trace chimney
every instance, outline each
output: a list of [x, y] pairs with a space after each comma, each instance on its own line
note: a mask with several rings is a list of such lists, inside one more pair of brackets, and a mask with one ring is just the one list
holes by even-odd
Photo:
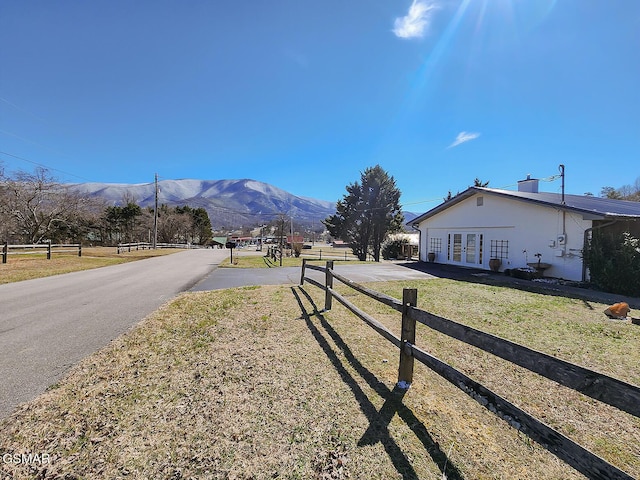
[[539, 193], [539, 179], [532, 179], [530, 174], [528, 174], [526, 179], [518, 181], [518, 192]]

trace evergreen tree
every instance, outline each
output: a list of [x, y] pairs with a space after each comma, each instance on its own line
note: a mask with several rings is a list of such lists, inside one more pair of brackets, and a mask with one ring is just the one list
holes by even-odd
[[336, 204], [336, 213], [323, 221], [329, 232], [333, 237], [342, 239], [350, 244], [354, 254], [361, 260], [366, 260], [367, 254], [371, 252], [375, 261], [380, 261], [380, 252], [382, 244], [387, 235], [401, 230], [404, 219], [399, 202], [401, 191], [396, 187], [395, 179], [377, 165], [369, 168], [362, 172], [360, 183], [356, 182], [346, 186], [347, 194]]

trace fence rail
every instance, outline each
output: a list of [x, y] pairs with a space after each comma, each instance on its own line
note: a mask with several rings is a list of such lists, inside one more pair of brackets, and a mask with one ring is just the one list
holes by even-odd
[[47, 259], [51, 259], [52, 253], [76, 253], [80, 258], [82, 255], [82, 244], [53, 244], [49, 242], [37, 244], [17, 244], [11, 245], [7, 242], [4, 242], [2, 249], [2, 263], [7, 264], [9, 255], [46, 254]]
[[[316, 250], [303, 250], [298, 254], [302, 259], [313, 260], [334, 260], [355, 261], [359, 260], [357, 256], [353, 254], [350, 250], [344, 249], [340, 252], [330, 248], [324, 250], [321, 248]], [[287, 257], [295, 255], [290, 249], [280, 248], [280, 245], [267, 245], [267, 249], [266, 256], [271, 258], [275, 261], [283, 257]]]
[[[308, 264], [303, 258], [300, 286], [307, 282], [325, 291], [325, 311], [331, 310], [333, 298], [400, 349], [398, 384], [399, 388], [407, 388], [413, 380], [413, 363], [417, 360], [435, 372], [512, 426], [530, 437], [566, 463], [592, 480], [634, 480], [631, 476], [585, 448], [463, 373], [416, 346], [416, 323], [420, 323], [455, 339], [476, 347], [591, 397], [640, 418], [640, 388], [622, 381], [556, 358], [515, 343], [416, 308], [417, 302], [417, 289], [404, 289], [402, 301], [362, 286], [334, 272], [332, 261], [326, 262], [326, 267]], [[395, 335], [381, 323], [347, 300], [333, 289], [333, 278], [357, 291], [402, 313], [401, 339]], [[306, 276], [306, 269], [325, 272], [325, 284]]]
[[[117, 245], [117, 253], [128, 252], [138, 250], [153, 249], [153, 244], [146, 242], [135, 242], [133, 243], [121, 243]], [[161, 249], [166, 248], [187, 249], [204, 248], [204, 247], [197, 245], [185, 243], [157, 243], [155, 248]]]

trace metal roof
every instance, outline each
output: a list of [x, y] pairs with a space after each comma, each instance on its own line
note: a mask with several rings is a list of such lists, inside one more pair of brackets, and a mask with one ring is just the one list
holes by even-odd
[[409, 223], [415, 224], [433, 216], [465, 199], [477, 194], [483, 193], [511, 198], [515, 200], [534, 203], [554, 208], [577, 212], [588, 216], [592, 219], [616, 218], [633, 220], [640, 219], [640, 202], [617, 200], [606, 198], [565, 194], [563, 204], [561, 194], [544, 192], [535, 193], [495, 189], [479, 187], [469, 187], [468, 189], [416, 218]]

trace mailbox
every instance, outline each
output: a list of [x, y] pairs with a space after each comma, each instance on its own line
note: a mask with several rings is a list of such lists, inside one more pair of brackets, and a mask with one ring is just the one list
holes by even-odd
[[236, 247], [236, 243], [231, 241], [226, 243], [226, 248], [228, 249], [232, 249]]

